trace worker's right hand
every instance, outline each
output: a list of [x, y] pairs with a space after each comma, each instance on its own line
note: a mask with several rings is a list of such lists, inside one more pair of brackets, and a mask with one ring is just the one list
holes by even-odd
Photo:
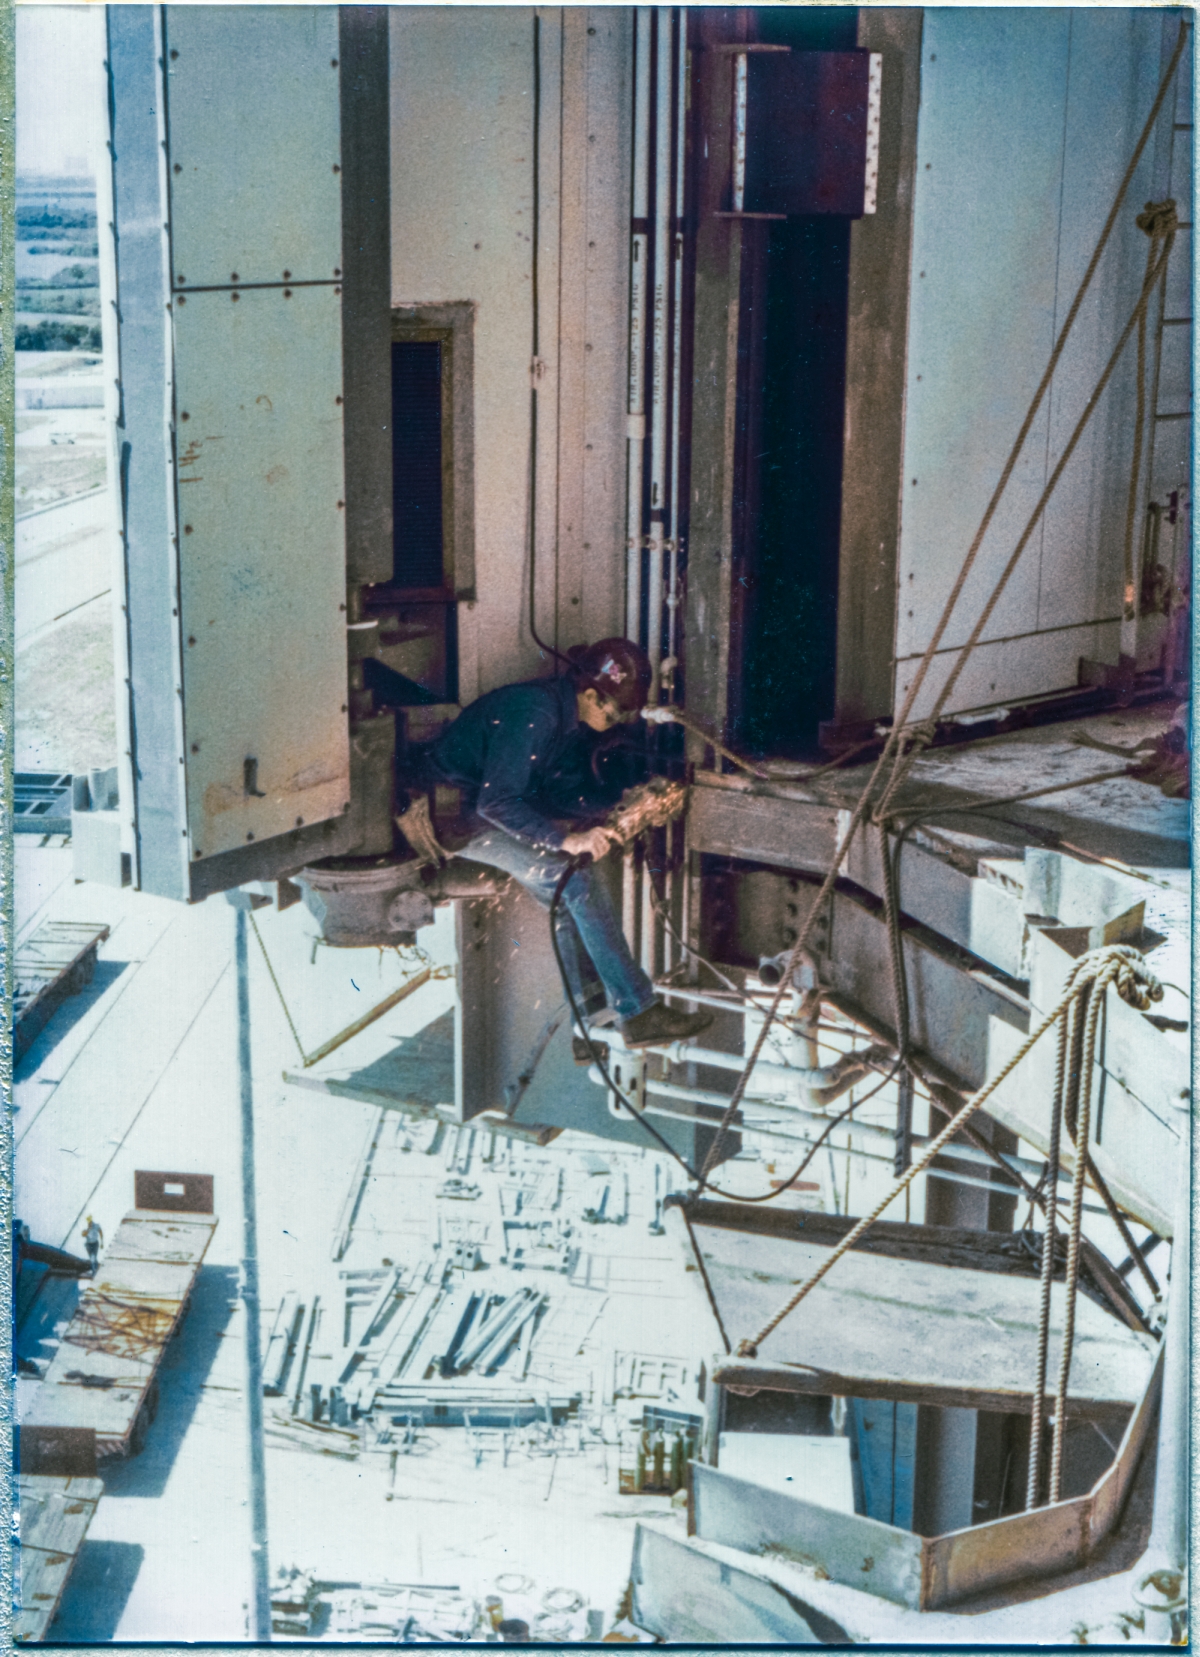
[[609, 831], [601, 826], [586, 831], [569, 835], [563, 840], [561, 849], [569, 856], [574, 857], [588, 855], [595, 861], [602, 859], [610, 849], [612, 842], [612, 837]]

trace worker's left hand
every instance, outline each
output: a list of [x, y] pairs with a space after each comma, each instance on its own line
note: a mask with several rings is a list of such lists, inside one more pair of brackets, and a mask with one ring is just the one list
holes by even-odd
[[595, 861], [602, 859], [608, 852], [612, 844], [612, 836], [604, 827], [597, 827], [586, 831], [572, 834], [564, 838], [561, 849], [572, 857], [588, 855]]

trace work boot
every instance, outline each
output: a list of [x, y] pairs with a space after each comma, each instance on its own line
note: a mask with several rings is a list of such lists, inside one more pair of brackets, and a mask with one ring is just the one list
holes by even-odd
[[580, 1036], [572, 1036], [572, 1049], [574, 1061], [577, 1065], [589, 1067], [598, 1062], [608, 1065], [609, 1046], [593, 1037], [591, 1042]]
[[630, 1048], [639, 1048], [690, 1039], [712, 1023], [712, 1013], [704, 1011], [687, 1014], [657, 1000], [648, 1009], [621, 1024], [621, 1034], [625, 1045]]

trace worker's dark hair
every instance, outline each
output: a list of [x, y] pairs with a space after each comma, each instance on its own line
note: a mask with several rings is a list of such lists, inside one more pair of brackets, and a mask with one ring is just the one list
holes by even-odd
[[567, 653], [570, 675], [581, 689], [592, 688], [601, 696], [611, 700], [625, 713], [636, 713], [646, 704], [654, 673], [648, 657], [634, 642], [621, 637], [612, 637], [593, 644], [572, 646]]

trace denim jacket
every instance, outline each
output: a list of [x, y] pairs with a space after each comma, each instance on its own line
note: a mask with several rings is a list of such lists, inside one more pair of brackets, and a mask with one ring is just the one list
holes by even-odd
[[470, 810], [487, 822], [531, 844], [558, 850], [566, 833], [538, 808], [538, 795], [555, 791], [553, 787], [563, 764], [576, 746], [580, 725], [573, 679], [565, 677], [516, 683], [493, 690], [471, 703], [422, 755], [418, 769], [427, 776], [465, 789]]

